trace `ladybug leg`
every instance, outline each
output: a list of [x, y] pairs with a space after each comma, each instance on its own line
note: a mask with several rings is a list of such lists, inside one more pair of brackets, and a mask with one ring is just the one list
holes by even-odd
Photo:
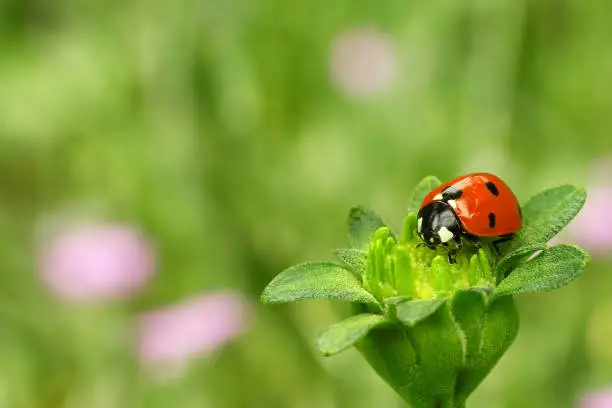
[[501, 256], [501, 253], [498, 246], [500, 244], [509, 241], [514, 238], [514, 234], [507, 234], [509, 235], [505, 235], [501, 236], [496, 240], [492, 242], [498, 256]]
[[448, 252], [448, 260], [450, 264], [456, 264], [457, 262], [455, 258], [455, 256], [458, 252], [460, 250], [456, 249], [449, 249]]
[[461, 236], [457, 234], [457, 235], [454, 236], [453, 239], [456, 245], [456, 250], [458, 251], [461, 249], [462, 245], [462, 241]]
[[452, 249], [450, 248], [448, 243], [444, 243], [442, 244], [446, 247], [448, 256], [448, 260], [450, 264], [455, 264], [456, 262], [455, 255], [459, 252], [460, 248], [460, 239], [455, 238], [454, 240], [457, 244], [456, 248]]
[[469, 241], [471, 245], [475, 247], [477, 249], [481, 248], [481, 241], [475, 236], [464, 232], [463, 236], [465, 237], [467, 241]]
[[418, 244], [417, 243], [416, 248], [426, 247], [430, 249], [435, 251], [436, 250], [436, 246], [429, 245], [426, 243], [422, 242]]

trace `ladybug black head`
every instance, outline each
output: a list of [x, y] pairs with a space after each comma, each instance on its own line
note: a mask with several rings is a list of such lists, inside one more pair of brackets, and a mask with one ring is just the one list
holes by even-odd
[[444, 245], [453, 240], [459, 244], [462, 231], [461, 225], [454, 212], [451, 206], [445, 202], [441, 201], [435, 201], [428, 204], [419, 210], [417, 217], [417, 232], [420, 238], [424, 241], [426, 245], [431, 247], [443, 244]]

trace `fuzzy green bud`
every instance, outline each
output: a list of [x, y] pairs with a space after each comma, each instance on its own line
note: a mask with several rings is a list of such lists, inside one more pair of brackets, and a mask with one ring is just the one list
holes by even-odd
[[[480, 247], [465, 243], [455, 255], [455, 263], [449, 263], [445, 247], [434, 250], [422, 245], [416, 233], [417, 216], [413, 210], [405, 217], [399, 241], [378, 215], [363, 207], [354, 207], [349, 214], [349, 240], [352, 247], [334, 251], [341, 264], [329, 262], [310, 262], [290, 267], [274, 278], [264, 291], [262, 301], [266, 303], [280, 303], [309, 299], [335, 299], [355, 303], [354, 315], [332, 326], [320, 335], [316, 345], [322, 355], [329, 356], [355, 346], [383, 379], [414, 408], [451, 408], [464, 407], [467, 398], [487, 375], [511, 344], [518, 331], [518, 318], [512, 295], [555, 289], [566, 284], [580, 275], [588, 261], [587, 252], [575, 246], [559, 244], [549, 248], [545, 244], [577, 214], [585, 200], [584, 190], [569, 186], [559, 186], [536, 195], [523, 206], [523, 228], [501, 255], [491, 249], [484, 240]], [[440, 183], [435, 177], [427, 177], [416, 188], [410, 206], [416, 208], [426, 193]]]

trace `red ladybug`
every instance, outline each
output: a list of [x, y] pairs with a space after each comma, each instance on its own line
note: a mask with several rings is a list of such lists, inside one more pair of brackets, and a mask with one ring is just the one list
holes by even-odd
[[[453, 256], [461, 246], [463, 237], [476, 244], [480, 238], [497, 238], [493, 243], [498, 252], [497, 244], [509, 240], [522, 226], [520, 206], [512, 191], [500, 178], [488, 173], [472, 173], [454, 179], [437, 187], [426, 196], [421, 205], [417, 217], [417, 232], [419, 236], [429, 248], [434, 249], [438, 246], [442, 245], [449, 248], [449, 262], [455, 263]], [[455, 247], [450, 250], [449, 243], [455, 242]]]

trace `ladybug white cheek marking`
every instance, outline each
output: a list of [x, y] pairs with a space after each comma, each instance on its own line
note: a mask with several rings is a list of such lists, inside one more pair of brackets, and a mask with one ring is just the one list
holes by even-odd
[[420, 218], [418, 218], [417, 223], [417, 231], [420, 233], [422, 229], [422, 217]]
[[448, 203], [453, 209], [457, 209], [457, 205], [455, 200], [449, 200]]
[[436, 194], [438, 195], [434, 196], [433, 200], [438, 201], [442, 200], [443, 198], [442, 194]]
[[451, 240], [454, 236], [452, 232], [445, 227], [442, 227], [438, 232], [438, 234], [442, 243], [445, 243]]

